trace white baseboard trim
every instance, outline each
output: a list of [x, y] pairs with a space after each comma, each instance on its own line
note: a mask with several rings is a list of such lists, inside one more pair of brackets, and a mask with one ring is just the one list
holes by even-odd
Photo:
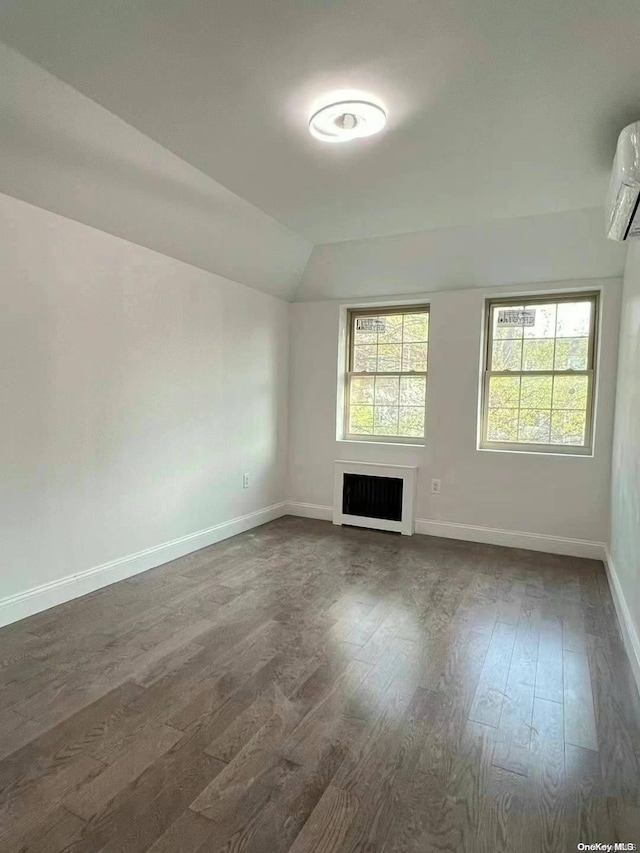
[[640, 637], [632, 618], [610, 553], [607, 546], [604, 563], [611, 592], [625, 646], [639, 692], [640, 692]]
[[285, 514], [286, 503], [282, 502], [194, 533], [59, 579], [27, 590], [0, 600], [0, 627], [4, 626], [116, 582], [130, 577], [278, 518]]
[[308, 503], [287, 501], [285, 504], [286, 510], [286, 514], [307, 518], [330, 521], [333, 519], [333, 510], [331, 506], [319, 505]]
[[549, 535], [499, 529], [428, 519], [416, 519], [416, 533], [475, 542], [523, 549], [568, 556], [582, 557], [601, 560], [605, 560], [605, 544], [588, 540], [573, 539]]
[[[569, 556], [583, 557], [601, 560], [605, 560], [605, 544], [587, 540], [579, 540], [547, 535], [505, 530], [430, 519], [415, 519], [415, 533], [467, 541], [511, 547]], [[286, 501], [286, 514], [332, 521], [333, 511], [331, 506], [311, 504], [292, 501]]]

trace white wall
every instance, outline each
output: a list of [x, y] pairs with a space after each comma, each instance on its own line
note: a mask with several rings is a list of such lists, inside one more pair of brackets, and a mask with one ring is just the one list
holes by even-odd
[[[594, 458], [483, 451], [476, 450], [478, 385], [484, 298], [497, 292], [516, 293], [521, 289], [475, 289], [429, 293], [422, 297], [431, 304], [427, 443], [422, 447], [336, 441], [339, 301], [294, 303], [291, 312], [289, 497], [292, 501], [326, 506], [332, 503], [333, 461], [339, 459], [419, 465], [417, 518], [605, 543], [608, 539], [609, 488], [620, 288], [619, 279], [547, 284], [544, 290], [565, 290], [571, 287], [592, 288], [602, 284], [602, 327]], [[430, 478], [442, 479], [442, 494], [436, 498], [430, 494]]]
[[631, 242], [629, 249], [622, 299], [622, 312], [613, 452], [611, 537], [610, 548], [611, 559], [610, 566], [614, 572], [614, 592], [622, 606], [621, 620], [636, 653], [629, 649], [640, 687], [640, 242]]
[[[280, 502], [284, 498], [287, 434], [288, 303], [7, 196], [0, 195], [0, 400], [0, 449], [1, 599]], [[251, 488], [242, 490], [242, 473], [251, 473]]]
[[431, 290], [455, 290], [473, 287], [492, 287], [586, 278], [621, 277], [624, 269], [625, 246], [607, 240], [604, 235], [604, 212], [600, 207], [504, 220], [494, 220], [464, 227], [437, 229], [407, 234], [315, 246], [296, 294], [296, 301], [341, 298], [379, 297], [422, 292], [427, 281]]

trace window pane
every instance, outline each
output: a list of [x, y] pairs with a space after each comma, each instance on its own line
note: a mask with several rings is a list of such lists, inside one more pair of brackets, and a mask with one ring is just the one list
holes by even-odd
[[496, 371], [513, 370], [520, 370], [522, 358], [522, 340], [495, 340], [493, 343], [492, 358], [492, 370]]
[[520, 406], [520, 376], [516, 377], [491, 377], [489, 381], [489, 408], [514, 408]]
[[[556, 300], [548, 296], [542, 301], [512, 305], [490, 304], [490, 341], [485, 366], [490, 378], [484, 385], [485, 398], [483, 405], [484, 418], [483, 433], [485, 441], [526, 445], [569, 445], [584, 446], [588, 436], [590, 395], [594, 378], [590, 371], [594, 369], [593, 340], [593, 320], [597, 304], [593, 298], [577, 296], [566, 301], [566, 295]], [[525, 319], [534, 321], [531, 326], [510, 326], [520, 319], [517, 312], [526, 310]], [[500, 318], [505, 320], [506, 325], [497, 326]]]
[[423, 342], [428, 341], [429, 313], [413, 313], [404, 315], [403, 342]]
[[572, 410], [586, 410], [587, 406], [588, 388], [588, 377], [583, 375], [577, 376], [555, 376], [553, 388], [553, 409]]
[[524, 443], [549, 443], [550, 433], [550, 426], [551, 412], [534, 409], [521, 409], [519, 421], [518, 440]]
[[590, 334], [590, 326], [592, 305], [592, 301], [576, 301], [578, 302], [559, 303], [557, 313], [557, 324], [556, 333], [557, 337], [588, 337]]
[[586, 370], [588, 367], [588, 338], [558, 338], [556, 342], [555, 360], [554, 367], [557, 370]]
[[535, 322], [534, 326], [524, 327], [524, 338], [552, 338], [555, 336], [556, 322], [556, 304], [535, 304], [525, 307], [529, 310], [535, 311]]
[[394, 436], [398, 435], [398, 407], [375, 407], [374, 412], [374, 434], [379, 435], [385, 435]]
[[352, 377], [350, 389], [350, 402], [353, 404], [363, 404], [372, 405], [374, 400], [374, 377]]
[[401, 344], [379, 344], [378, 349], [377, 370], [380, 372], [399, 371], [401, 367], [401, 358], [402, 348]]
[[404, 406], [420, 406], [424, 408], [426, 400], [426, 377], [420, 377], [404, 376], [400, 378], [400, 404]]
[[362, 406], [356, 405], [350, 407], [349, 418], [349, 432], [353, 434], [373, 434], [373, 406]]
[[425, 412], [424, 407], [400, 407], [399, 412], [398, 434], [402, 436], [415, 437], [424, 437], [425, 431]]
[[585, 441], [586, 421], [586, 413], [575, 411], [552, 411], [551, 440], [552, 444], [583, 446]]
[[407, 371], [411, 370], [418, 371], [427, 371], [427, 343], [411, 343], [402, 345], [402, 370]]
[[376, 345], [378, 337], [377, 327], [379, 322], [381, 322], [380, 318], [370, 317], [364, 318], [356, 317], [353, 321], [354, 346], [371, 344]]
[[399, 377], [385, 377], [377, 376], [375, 380], [375, 406], [397, 406], [399, 402]]
[[554, 343], [554, 339], [526, 339], [523, 345], [523, 370], [531, 370], [540, 371], [553, 369]]
[[523, 336], [523, 326], [498, 326], [499, 311], [504, 310], [511, 310], [516, 311], [524, 309], [523, 305], [518, 306], [496, 306], [493, 310], [493, 321], [492, 326], [493, 340], [507, 340], [512, 339], [521, 340]]
[[553, 376], [541, 377], [523, 376], [522, 379], [520, 404], [523, 408], [532, 409], [543, 409], [547, 410], [551, 408], [552, 396]]
[[384, 344], [393, 343], [402, 341], [403, 315], [402, 314], [391, 315], [381, 318], [380, 330], [378, 336], [378, 344]]
[[516, 442], [518, 439], [518, 409], [489, 409], [488, 416], [488, 424], [487, 437], [490, 441], [511, 442]]
[[377, 361], [377, 345], [359, 345], [354, 347], [353, 354], [353, 370], [356, 372], [375, 372]]
[[408, 374], [426, 373], [428, 352], [429, 310], [389, 309], [388, 314], [381, 307], [376, 314], [354, 314], [351, 323], [351, 360], [349, 365], [347, 410], [347, 432], [353, 436], [424, 437], [426, 397], [426, 376]]

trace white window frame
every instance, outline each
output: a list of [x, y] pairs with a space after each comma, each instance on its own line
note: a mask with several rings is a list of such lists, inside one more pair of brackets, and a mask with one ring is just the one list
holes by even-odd
[[[412, 445], [424, 445], [426, 440], [427, 419], [428, 377], [429, 364], [427, 360], [427, 371], [393, 371], [383, 372], [353, 371], [354, 327], [355, 319], [359, 317], [377, 317], [398, 314], [427, 313], [429, 317], [429, 339], [431, 334], [430, 309], [429, 304], [410, 304], [406, 305], [383, 306], [360, 308], [347, 308], [346, 323], [346, 342], [343, 417], [343, 440], [379, 443], [388, 443]], [[351, 378], [363, 376], [425, 376], [425, 386], [427, 390], [425, 396], [425, 431], [423, 436], [393, 436], [381, 434], [369, 435], [349, 433], [349, 415]], [[429, 359], [429, 348], [430, 340], [427, 340], [427, 359]]]
[[[482, 396], [479, 443], [479, 449], [518, 452], [586, 456], [593, 456], [595, 398], [600, 302], [600, 291], [587, 291], [585, 292], [564, 292], [559, 294], [531, 295], [524, 293], [518, 296], [506, 298], [487, 298], [485, 305], [485, 338], [483, 351]], [[529, 443], [492, 441], [487, 438], [488, 420], [489, 383], [492, 376], [566, 376], [587, 375], [588, 383], [585, 434], [585, 445]], [[592, 301], [592, 306], [588, 345], [587, 370], [549, 370], [543, 371], [521, 370], [493, 371], [491, 362], [493, 349], [493, 317], [496, 310], [513, 306], [534, 306], [538, 304], [559, 304], [579, 301]]]

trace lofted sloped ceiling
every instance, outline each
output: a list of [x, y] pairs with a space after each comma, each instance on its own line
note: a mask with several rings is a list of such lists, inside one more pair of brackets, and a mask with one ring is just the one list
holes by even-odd
[[283, 299], [292, 299], [311, 250], [311, 244], [85, 96], [8, 47], [0, 46], [0, 191]]
[[[224, 266], [207, 240], [206, 218], [211, 197], [233, 199], [234, 215], [241, 209], [262, 236], [264, 254], [241, 251], [224, 274], [291, 298], [311, 246], [470, 226], [481, 232], [486, 223], [591, 210], [602, 205], [617, 134], [623, 125], [640, 117], [637, 47], [640, 42], [640, 2], [631, 0], [241, 0], [0, 0], [0, 39], [129, 125], [147, 138], [127, 168], [143, 170], [149, 204], [155, 195], [157, 171], [177, 169], [183, 177], [163, 180], [166, 208], [145, 225], [150, 234], [135, 238], [140, 225], [124, 224], [129, 209], [105, 190], [108, 210], [95, 225], [165, 251], [208, 268]], [[389, 127], [382, 135], [345, 146], [323, 144], [308, 134], [307, 117], [322, 95], [342, 92], [378, 95], [389, 109]], [[29, 120], [41, 128], [57, 118], [42, 100], [30, 118], [23, 91], [20, 107], [25, 128], [8, 141], [16, 148], [27, 138]], [[191, 211], [173, 237], [165, 233], [173, 192]], [[102, 115], [99, 137], [107, 147], [117, 130]], [[4, 173], [0, 190], [25, 195]], [[303, 281], [303, 290], [318, 290], [313, 268]], [[223, 208], [216, 206], [221, 243], [225, 243]], [[93, 141], [95, 157], [84, 158], [87, 172], [102, 156]], [[61, 185], [42, 206], [50, 206], [66, 190]], [[117, 186], [140, 180], [127, 171]], [[270, 283], [256, 285], [263, 264]], [[184, 201], [182, 181], [192, 184], [188, 203]], [[23, 162], [20, 178], [27, 186], [29, 167]], [[600, 244], [610, 270], [613, 253]], [[134, 143], [128, 138], [119, 156]]]
[[[315, 244], [590, 207], [602, 202], [615, 139], [622, 123], [639, 118], [638, 47], [640, 43], [640, 2], [632, 0], [297, 0], [0, 0], [0, 38], [217, 181]], [[311, 138], [306, 128], [309, 109], [319, 96], [339, 89], [371, 90], [388, 105], [390, 122], [387, 134], [355, 145], [330, 146]]]

